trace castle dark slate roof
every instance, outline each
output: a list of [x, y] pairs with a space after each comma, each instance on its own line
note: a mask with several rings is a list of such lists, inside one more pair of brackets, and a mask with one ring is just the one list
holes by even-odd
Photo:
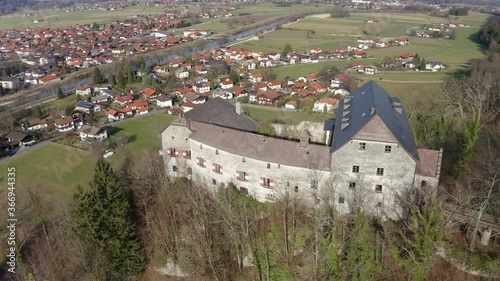
[[258, 123], [243, 113], [241, 114], [236, 113], [235, 108], [231, 103], [221, 98], [215, 98], [197, 107], [185, 113], [185, 119], [189, 121], [197, 121], [241, 130], [246, 131], [254, 131]]
[[381, 87], [375, 81], [370, 81], [352, 93], [339, 103], [337, 118], [335, 125], [334, 134], [331, 150], [335, 151], [351, 140], [366, 124], [377, 115], [400, 145], [417, 161], [419, 161], [419, 157], [411, 128], [409, 122], [399, 99], [391, 96]]
[[299, 142], [265, 136], [249, 132], [198, 122], [191, 122], [191, 128], [192, 132], [190, 139], [227, 152], [241, 156], [267, 162], [309, 169], [329, 171], [330, 167], [331, 154], [329, 152], [330, 147], [322, 145], [310, 144], [302, 148]]

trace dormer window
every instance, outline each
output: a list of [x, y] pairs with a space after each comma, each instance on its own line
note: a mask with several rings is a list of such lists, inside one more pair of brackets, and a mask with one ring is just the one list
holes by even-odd
[[366, 148], [366, 143], [364, 142], [360, 142], [359, 145], [359, 150], [360, 150], [364, 151]]

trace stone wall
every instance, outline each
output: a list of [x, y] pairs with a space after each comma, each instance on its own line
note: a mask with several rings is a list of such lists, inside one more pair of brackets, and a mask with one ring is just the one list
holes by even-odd
[[325, 143], [325, 138], [324, 123], [303, 121], [297, 125], [293, 125], [281, 124], [273, 123], [272, 125], [276, 131], [277, 135], [281, 137], [286, 137], [292, 139], [298, 139], [301, 133], [305, 128], [310, 133], [311, 137], [311, 142], [320, 143]]

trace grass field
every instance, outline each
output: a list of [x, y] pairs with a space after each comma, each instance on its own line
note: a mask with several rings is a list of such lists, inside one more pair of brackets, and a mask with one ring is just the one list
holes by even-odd
[[[120, 19], [139, 14], [164, 14], [166, 10], [164, 7], [138, 5], [136, 6], [130, 6], [121, 10], [109, 11], [94, 10], [84, 11], [72, 11], [66, 12], [66, 9], [47, 11], [39, 11], [23, 10], [14, 14], [2, 16], [0, 19], [0, 29], [21, 28], [39, 28], [48, 27], [52, 28], [69, 26], [73, 26], [79, 24], [90, 24], [94, 22], [101, 23], [109, 23], [116, 19]], [[28, 17], [23, 17], [24, 14], [37, 13], [37, 15]], [[44, 19], [44, 21], [40, 23], [34, 23], [32, 22], [37, 19]], [[185, 9], [183, 7], [179, 9]]]
[[115, 125], [111, 125], [108, 129], [108, 133], [111, 138], [126, 134], [130, 138], [127, 147], [130, 153], [134, 155], [139, 155], [144, 151], [150, 148], [159, 148], [161, 144], [161, 140], [160, 133], [176, 118], [166, 113], [161, 113], [157, 114], [151, 114], [151, 115], [142, 117], [136, 120], [132, 120]]
[[[16, 185], [21, 196], [24, 189], [29, 186], [39, 189], [46, 200], [60, 200], [65, 201], [70, 200], [77, 185], [87, 186], [93, 172], [93, 164], [87, 151], [82, 150], [54, 143], [49, 143], [40, 147], [34, 147], [29, 151], [0, 163], [0, 196], [6, 199], [7, 178], [7, 167], [16, 167]], [[128, 121], [109, 128], [108, 132], [112, 138], [124, 134], [129, 135], [130, 139], [127, 148], [132, 155], [138, 156], [144, 151], [150, 148], [156, 148], [161, 145], [160, 132], [167, 127], [174, 118], [166, 113], [159, 113]], [[121, 156], [116, 155], [109, 158], [115, 168], [120, 166]], [[2, 210], [6, 201], [1, 201]]]
[[283, 122], [289, 122], [296, 125], [303, 121], [318, 122], [322, 122], [329, 119], [333, 119], [335, 116], [324, 114], [320, 114], [305, 112], [298, 112], [286, 111], [276, 108], [266, 107], [268, 108], [261, 107], [247, 106], [243, 106], [245, 113], [253, 119], [259, 122], [275, 122], [275, 120], [279, 120]]
[[[364, 30], [369, 31], [371, 37], [382, 37], [387, 38], [404, 37], [408, 28], [419, 26], [425, 23], [445, 22], [444, 18], [431, 17], [421, 14], [356, 13], [352, 13], [350, 18], [331, 18], [326, 15], [314, 15], [300, 21], [287, 26], [280, 30], [276, 30], [265, 34], [261, 40], [255, 41], [249, 41], [234, 45], [235, 49], [239, 47], [266, 52], [280, 52], [287, 42], [291, 44], [293, 50], [304, 52], [312, 49], [319, 48], [323, 50], [331, 50], [339, 46], [345, 46], [355, 44], [356, 37], [361, 36]], [[415, 52], [428, 61], [437, 60], [449, 65], [447, 72], [453, 72], [466, 64], [470, 59], [484, 56], [484, 50], [477, 44], [470, 39], [486, 19], [488, 15], [471, 12], [469, 16], [465, 16], [457, 19], [471, 26], [467, 28], [457, 28], [457, 40], [452, 40], [410, 37], [410, 45], [370, 50], [365, 52], [374, 58], [382, 60], [387, 57], [393, 57], [400, 54]], [[365, 23], [369, 17], [379, 21], [379, 23]], [[293, 67], [287, 67], [287, 71], [293, 71]], [[298, 64], [297, 68], [307, 67]]]

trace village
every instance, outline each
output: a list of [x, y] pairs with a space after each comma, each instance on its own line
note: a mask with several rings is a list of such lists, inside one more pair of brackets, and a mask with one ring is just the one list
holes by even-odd
[[[355, 89], [358, 82], [355, 75], [359, 73], [375, 75], [384, 70], [419, 71], [436, 71], [447, 68], [443, 63], [430, 61], [422, 65], [417, 53], [401, 54], [378, 65], [365, 65], [356, 59], [368, 58], [364, 50], [372, 48], [385, 48], [411, 44], [407, 38], [396, 38], [387, 44], [382, 41], [365, 37], [358, 37], [355, 44], [326, 51], [316, 48], [307, 53], [292, 51], [279, 53], [275, 52], [266, 53], [239, 48], [218, 47], [206, 52], [193, 55], [189, 57], [172, 59], [168, 63], [151, 67], [139, 66], [134, 71], [130, 65], [121, 66], [127, 68], [106, 80], [101, 76], [97, 67], [94, 76], [95, 85], [81, 86], [72, 92], [60, 93], [59, 98], [63, 99], [69, 96], [76, 96], [76, 102], [62, 109], [56, 114], [45, 114], [38, 112], [36, 118], [27, 119], [21, 122], [19, 129], [11, 132], [6, 136], [7, 142], [2, 143], [3, 155], [12, 155], [18, 150], [44, 140], [59, 137], [80, 139], [84, 144], [96, 141], [101, 142], [108, 138], [106, 130], [107, 124], [156, 111], [166, 111], [172, 115], [183, 114], [207, 101], [218, 97], [227, 100], [237, 100], [246, 104], [278, 108], [288, 111], [314, 112], [335, 118], [338, 102]], [[289, 65], [312, 64], [326, 60], [353, 60], [344, 67], [338, 68], [323, 69], [298, 77], [287, 76], [278, 80], [272, 70], [276, 67]], [[4, 88], [10, 88], [3, 80]]]

